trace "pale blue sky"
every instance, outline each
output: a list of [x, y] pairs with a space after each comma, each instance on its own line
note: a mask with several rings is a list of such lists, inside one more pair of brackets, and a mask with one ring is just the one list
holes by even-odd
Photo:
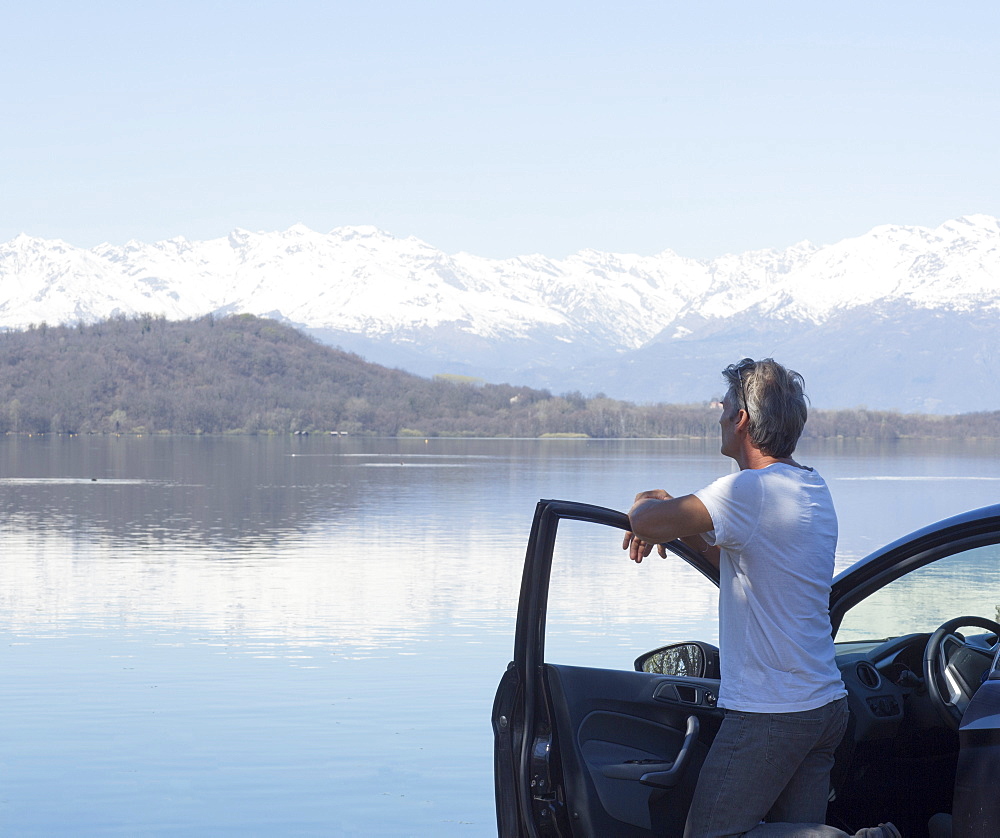
[[23, 2], [6, 4], [0, 66], [4, 83], [0, 140], [0, 242], [23, 232], [87, 247], [106, 241], [215, 238], [233, 229], [276, 230], [301, 222], [319, 231], [350, 224], [374, 224], [398, 236], [415, 235], [442, 249], [499, 257], [538, 252], [559, 258], [584, 247], [649, 255], [669, 248], [695, 258], [810, 241], [827, 244], [885, 223], [933, 226], [964, 213], [1000, 214], [1000, 4], [993, 2], [621, 2], [296, 2]]

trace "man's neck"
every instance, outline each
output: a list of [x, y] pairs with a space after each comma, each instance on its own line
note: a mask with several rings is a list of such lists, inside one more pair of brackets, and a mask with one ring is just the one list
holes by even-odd
[[777, 458], [767, 454], [752, 446], [747, 445], [740, 453], [740, 456], [735, 458], [741, 470], [752, 469], [762, 469], [777, 463], [787, 464], [797, 468], [806, 468], [789, 457], [785, 458]]

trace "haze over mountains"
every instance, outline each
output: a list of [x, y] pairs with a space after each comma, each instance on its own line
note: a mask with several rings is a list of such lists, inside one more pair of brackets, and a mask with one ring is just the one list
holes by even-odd
[[668, 250], [652, 257], [585, 250], [561, 260], [537, 255], [498, 260], [462, 253], [449, 255], [413, 237], [401, 239], [371, 227], [342, 227], [323, 235], [297, 225], [283, 232], [258, 233], [236, 230], [227, 237], [198, 243], [179, 238], [153, 243], [104, 244], [89, 250], [22, 235], [0, 246], [0, 328], [21, 329], [30, 324], [92, 322], [118, 314], [153, 313], [180, 320], [210, 313], [247, 313], [279, 319], [372, 361], [422, 374], [459, 373], [490, 380], [646, 402], [700, 402], [721, 394], [720, 367], [744, 356], [773, 356], [802, 371], [815, 407], [859, 407], [949, 413], [1000, 408], [1000, 354], [997, 325], [1000, 308], [1000, 220], [973, 214], [935, 228], [882, 226], [854, 239], [819, 247], [804, 242], [782, 250], [755, 251], [708, 260], [687, 259]]

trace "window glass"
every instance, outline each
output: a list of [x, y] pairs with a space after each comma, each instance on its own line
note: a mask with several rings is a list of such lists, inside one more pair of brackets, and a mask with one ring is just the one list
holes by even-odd
[[717, 618], [718, 588], [676, 555], [662, 560], [655, 552], [637, 566], [621, 548], [624, 533], [616, 528], [564, 519], [559, 525], [549, 590], [545, 660], [551, 663], [632, 670], [635, 658], [651, 649], [687, 640], [702, 640], [716, 645], [718, 641]]
[[856, 605], [846, 614], [836, 639], [842, 641], [884, 638], [919, 632], [930, 632], [946, 621], [959, 616], [977, 616], [997, 620], [1000, 613], [1000, 545], [993, 544], [975, 548], [943, 558], [910, 573], [891, 583]]

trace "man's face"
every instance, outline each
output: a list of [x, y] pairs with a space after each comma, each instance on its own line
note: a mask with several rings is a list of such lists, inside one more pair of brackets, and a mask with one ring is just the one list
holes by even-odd
[[721, 433], [721, 453], [726, 456], [736, 458], [737, 449], [735, 443], [735, 428], [741, 412], [735, 407], [733, 392], [729, 390], [723, 400], [722, 413], [719, 420]]

